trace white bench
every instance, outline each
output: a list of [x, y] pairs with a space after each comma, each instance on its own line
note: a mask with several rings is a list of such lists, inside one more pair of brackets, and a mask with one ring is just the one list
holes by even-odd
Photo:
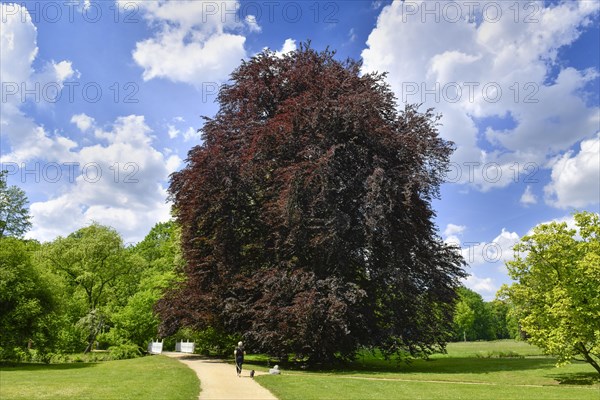
[[163, 341], [161, 340], [160, 342], [156, 341], [151, 341], [148, 345], [148, 353], [153, 354], [161, 354], [163, 350]]
[[175, 351], [177, 352], [188, 353], [194, 353], [195, 347], [195, 343], [193, 342], [185, 341], [187, 342], [180, 341], [182, 342], [176, 342], [176, 347]]

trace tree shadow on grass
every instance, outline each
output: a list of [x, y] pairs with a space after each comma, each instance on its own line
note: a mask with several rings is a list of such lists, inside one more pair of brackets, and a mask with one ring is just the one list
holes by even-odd
[[581, 372], [579, 373], [550, 374], [547, 376], [556, 380], [562, 385], [592, 385], [600, 383], [600, 374], [593, 372]]
[[553, 357], [545, 356], [509, 357], [477, 357], [473, 356], [463, 357], [457, 357], [431, 358], [427, 360], [417, 359], [407, 362], [394, 359], [386, 360], [381, 357], [374, 357], [370, 355], [363, 357], [359, 356], [352, 362], [339, 362], [333, 365], [310, 365], [300, 362], [277, 363], [265, 357], [251, 356], [244, 364], [269, 368], [275, 364], [279, 364], [289, 371], [298, 371], [332, 373], [344, 375], [360, 374], [365, 375], [385, 373], [405, 373], [482, 374], [505, 371], [521, 371], [539, 369], [554, 369], [556, 361]]
[[555, 366], [555, 359], [543, 357], [507, 358], [452, 357], [446, 358], [423, 360], [415, 360], [409, 363], [403, 362], [378, 360], [374, 362], [370, 360], [364, 363], [359, 360], [340, 366], [329, 368], [308, 368], [307, 370], [314, 372], [334, 372], [338, 374], [354, 374], [405, 373], [427, 373], [460, 374], [483, 374], [502, 371], [512, 371], [551, 368]]
[[182, 355], [177, 357], [177, 359], [184, 360], [213, 360], [218, 361], [218, 359], [216, 358], [203, 355], [193, 354], [188, 354], [186, 355]]
[[98, 365], [98, 363], [91, 363], [77, 362], [73, 363], [51, 364], [28, 363], [0, 362], [0, 371], [6, 372], [13, 371], [35, 371], [66, 370], [86, 368], [94, 367]]

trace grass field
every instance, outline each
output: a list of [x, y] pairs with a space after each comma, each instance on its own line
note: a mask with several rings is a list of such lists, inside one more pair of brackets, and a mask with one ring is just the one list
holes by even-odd
[[478, 400], [493, 399], [581, 399], [600, 400], [600, 387], [598, 375], [592, 367], [583, 363], [577, 363], [556, 369], [554, 359], [542, 355], [541, 350], [522, 342], [506, 341], [494, 342], [454, 343], [448, 345], [448, 354], [433, 356], [429, 361], [417, 360], [408, 365], [380, 359], [371, 355], [364, 355], [345, 368], [332, 371], [285, 371], [279, 376], [261, 376], [256, 379], [281, 400], [310, 399], [470, 399]]
[[[281, 376], [259, 376], [255, 379], [282, 400], [343, 399], [387, 400], [404, 399], [471, 399], [475, 400], [498, 399], [537, 399], [600, 400], [600, 387], [599, 376], [592, 367], [584, 363], [575, 363], [562, 368], [555, 368], [555, 359], [543, 355], [540, 350], [523, 342], [507, 341], [456, 343], [448, 345], [448, 354], [432, 356], [430, 360], [417, 360], [409, 364], [387, 361], [370, 354], [363, 354], [355, 362], [334, 370], [312, 371], [284, 369]], [[194, 372], [176, 360], [162, 356], [151, 356], [137, 359], [94, 363], [0, 365], [0, 399], [139, 399], [166, 400], [197, 399], [199, 384]], [[266, 370], [265, 356], [248, 356], [245, 369]]]
[[199, 391], [199, 384], [196, 374], [190, 369], [176, 360], [161, 356], [154, 356], [134, 359], [96, 363], [45, 364], [21, 364], [12, 366], [0, 365], [0, 400], [17, 399], [28, 400], [37, 399], [97, 399], [182, 400], [197, 399]]

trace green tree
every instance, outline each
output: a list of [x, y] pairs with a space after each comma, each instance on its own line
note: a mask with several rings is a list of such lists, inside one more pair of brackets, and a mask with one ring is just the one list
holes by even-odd
[[[461, 287], [457, 289], [459, 300], [456, 306], [455, 313], [459, 312], [458, 307], [461, 306], [460, 312], [463, 313], [468, 309], [460, 303], [464, 303], [473, 314], [473, 320], [471, 324], [455, 326], [454, 338], [458, 340], [492, 340], [496, 338], [494, 333], [491, 309], [490, 305], [485, 302], [481, 295], [465, 287]], [[459, 314], [460, 318], [467, 316]], [[455, 323], [457, 322], [455, 314]], [[462, 322], [468, 322], [468, 319]]]
[[457, 302], [454, 317], [454, 322], [456, 326], [457, 331], [462, 333], [463, 340], [466, 342], [467, 338], [467, 332], [472, 330], [475, 319], [475, 314], [465, 299], [461, 299]]
[[21, 237], [31, 226], [29, 211], [26, 206], [28, 201], [24, 191], [16, 186], [8, 186], [6, 180], [6, 171], [0, 171], [0, 238], [7, 236]]
[[51, 347], [55, 336], [50, 327], [56, 303], [51, 290], [51, 286], [32, 261], [31, 252], [39, 245], [35, 242], [27, 242], [14, 238], [0, 238], [0, 359], [14, 358], [17, 352], [23, 352], [27, 349], [33, 347], [45, 352]]
[[141, 256], [149, 263], [149, 267], [148, 271], [155, 272], [182, 272], [184, 262], [181, 251], [181, 228], [172, 220], [167, 222], [160, 222], [155, 225], [141, 242], [139, 242], [132, 250]]
[[509, 299], [501, 296], [502, 290], [498, 292], [497, 298], [491, 302], [485, 304], [489, 306], [492, 319], [492, 323], [494, 334], [496, 339], [520, 339], [520, 331], [518, 321], [515, 314], [514, 306]]
[[515, 260], [508, 263], [509, 274], [516, 282], [508, 291], [511, 300], [516, 306], [522, 328], [529, 336], [529, 341], [551, 354], [557, 355], [559, 364], [567, 363], [580, 356], [600, 373], [600, 226], [598, 214], [589, 212], [579, 212], [574, 214], [577, 229], [569, 229], [566, 223], [552, 222], [535, 227], [532, 234], [523, 237], [514, 248], [516, 252]]
[[[81, 315], [78, 324], [81, 328], [87, 331], [87, 335], [85, 352], [89, 352], [92, 348], [97, 336], [107, 325], [108, 312], [107, 306], [111, 301], [124, 303], [127, 295], [134, 292], [130, 284], [123, 284], [124, 281], [135, 281], [143, 265], [140, 259], [136, 257], [124, 247], [122, 239], [114, 229], [94, 223], [71, 234], [65, 238], [61, 237], [43, 247], [41, 255], [55, 271], [63, 276], [74, 290], [73, 294], [76, 298], [80, 296], [85, 304], [85, 315]], [[124, 295], [125, 289], [132, 289]]]
[[170, 286], [177, 280], [183, 264], [180, 247], [180, 228], [172, 221], [156, 224], [144, 239], [130, 250], [132, 254], [144, 260], [145, 267], [133, 276], [133, 285], [122, 292], [127, 293], [127, 297], [118, 302], [114, 301], [110, 304], [110, 320], [108, 324], [109, 332], [101, 337], [112, 345], [129, 344], [134, 344], [141, 348], [145, 348], [149, 340], [158, 336], [157, 329], [159, 320], [154, 310], [155, 303], [162, 297], [165, 288]]

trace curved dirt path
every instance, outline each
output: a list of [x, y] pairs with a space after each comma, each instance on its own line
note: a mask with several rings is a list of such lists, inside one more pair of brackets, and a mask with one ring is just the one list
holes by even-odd
[[[201, 390], [199, 397], [200, 400], [230, 400], [234, 399], [263, 400], [278, 400], [273, 394], [249, 377], [249, 369], [244, 368], [241, 378], [236, 375], [235, 366], [224, 362], [221, 360], [207, 359], [199, 356], [181, 353], [167, 352], [161, 354], [177, 359], [195, 371], [200, 380]], [[257, 371], [256, 375], [265, 374]]]

